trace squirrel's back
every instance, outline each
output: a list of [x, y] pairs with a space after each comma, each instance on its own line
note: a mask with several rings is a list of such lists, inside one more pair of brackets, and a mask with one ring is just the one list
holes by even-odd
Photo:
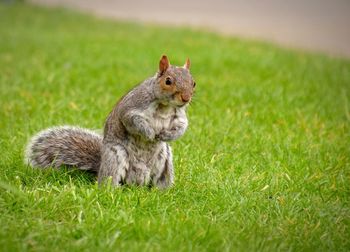
[[25, 162], [34, 167], [46, 168], [49, 167], [59, 167], [63, 165], [74, 166], [82, 170], [88, 170], [94, 172], [98, 172], [101, 156], [102, 136], [90, 130], [69, 126], [62, 126], [60, 127], [55, 127], [44, 130], [35, 135], [30, 141], [26, 149]]

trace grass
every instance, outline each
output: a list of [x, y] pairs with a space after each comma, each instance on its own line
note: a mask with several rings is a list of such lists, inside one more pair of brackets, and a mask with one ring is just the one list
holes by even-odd
[[[269, 44], [224, 37], [202, 31], [179, 28], [171, 28], [103, 20], [61, 9], [46, 9], [23, 4], [4, 4], [0, 5], [0, 201], [0, 246], [3, 251], [207, 251], [349, 251], [350, 193], [350, 64], [348, 60], [284, 49]], [[88, 174], [75, 170], [37, 170], [23, 165], [23, 149], [30, 136], [41, 129], [55, 125], [70, 124], [100, 130], [107, 115], [117, 100], [134, 85], [155, 73], [161, 53], [167, 53], [173, 64], [182, 65], [188, 55], [192, 61], [192, 71], [197, 83], [196, 97], [188, 112], [191, 125], [183, 138], [173, 143], [176, 172], [176, 185], [167, 191], [133, 187], [114, 188], [97, 186], [95, 178]]]

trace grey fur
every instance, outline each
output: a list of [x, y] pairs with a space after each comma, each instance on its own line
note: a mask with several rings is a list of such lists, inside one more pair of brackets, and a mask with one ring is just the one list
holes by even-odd
[[33, 167], [42, 167], [40, 168], [55, 167], [57, 168], [63, 165], [76, 166], [83, 170], [89, 170], [95, 172], [99, 170], [101, 155], [102, 140], [103, 140], [102, 136], [90, 130], [69, 126], [62, 126], [60, 127], [55, 127], [44, 130], [40, 132], [32, 138], [27, 146], [25, 156], [25, 162]]
[[[109, 115], [105, 124], [103, 137], [91, 131], [75, 127], [57, 127], [45, 130], [33, 137], [27, 148], [26, 159], [31, 166], [44, 168], [52, 166], [57, 167], [64, 165], [72, 165], [84, 170], [90, 170], [98, 173], [98, 180], [100, 184], [111, 176], [114, 185], [128, 184], [143, 185], [151, 184], [161, 188], [169, 187], [174, 181], [174, 176], [171, 147], [166, 142], [175, 140], [184, 134], [188, 125], [186, 114], [186, 108], [188, 104], [187, 98], [192, 96], [194, 87], [192, 78], [187, 68], [168, 66], [165, 71], [161, 71], [134, 88], [120, 100]], [[173, 85], [165, 85], [166, 78], [171, 78]]]

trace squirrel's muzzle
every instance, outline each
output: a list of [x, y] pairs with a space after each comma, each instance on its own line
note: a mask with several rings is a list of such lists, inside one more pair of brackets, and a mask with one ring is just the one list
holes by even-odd
[[191, 95], [189, 94], [184, 93], [182, 94], [181, 95], [181, 100], [186, 103], [190, 101], [191, 97]]

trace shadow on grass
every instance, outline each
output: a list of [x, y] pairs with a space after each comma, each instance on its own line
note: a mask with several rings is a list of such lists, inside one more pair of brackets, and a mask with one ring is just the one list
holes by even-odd
[[[78, 168], [74, 167], [67, 166], [63, 166], [59, 168], [48, 168], [44, 169], [38, 168], [34, 168], [27, 166], [24, 172], [17, 175], [15, 179], [19, 181], [18, 183], [25, 187], [28, 186], [33, 188], [33, 184], [38, 187], [45, 185], [59, 186], [72, 185], [80, 187], [93, 186], [97, 185], [97, 175], [95, 172], [79, 170]], [[130, 185], [124, 184], [119, 187], [113, 186], [112, 181], [105, 181], [107, 182], [98, 185], [98, 188], [100, 188], [104, 191], [116, 190], [124, 192], [131, 191], [140, 190], [145, 191], [158, 190], [153, 186], [151, 184], [147, 186]], [[5, 181], [3, 185], [7, 185]], [[10, 188], [11, 186], [9, 183], [8, 185]]]
[[36, 184], [40, 185], [41, 184], [63, 185], [68, 184], [73, 184], [78, 186], [93, 184], [97, 181], [96, 173], [85, 171], [80, 170], [74, 167], [63, 166], [59, 168], [45, 168], [47, 169], [34, 168], [27, 166], [24, 173], [19, 176], [22, 184], [24, 186]]

